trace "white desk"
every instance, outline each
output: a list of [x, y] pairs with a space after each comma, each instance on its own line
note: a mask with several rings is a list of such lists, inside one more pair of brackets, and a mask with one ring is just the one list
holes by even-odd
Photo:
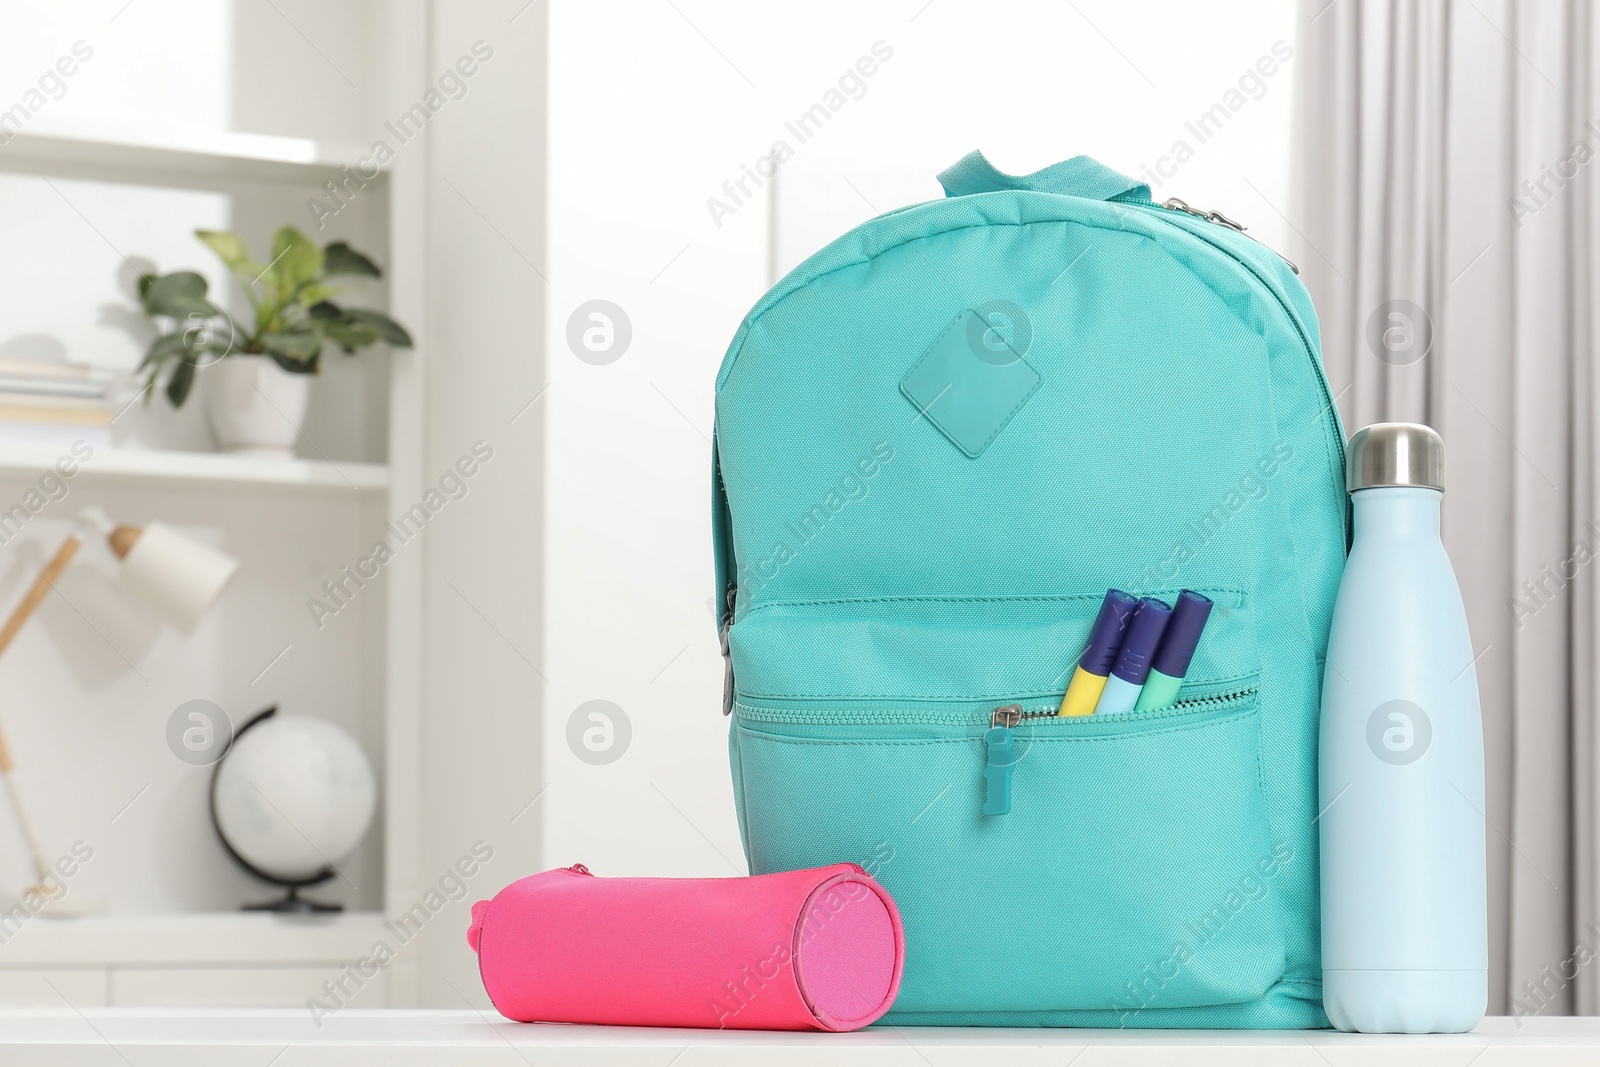
[[1521, 1026], [1506, 1018], [1489, 1019], [1472, 1035], [1393, 1037], [1314, 1032], [913, 1029], [879, 1028], [855, 1034], [752, 1033], [513, 1024], [469, 1011], [346, 1011], [324, 1021], [320, 1031], [301, 1010], [94, 1009], [86, 1010], [0, 1010], [0, 1063], [10, 1067], [361, 1067], [378, 1064], [388, 1067], [528, 1067], [532, 1065], [629, 1065], [684, 1067], [821, 1064], [884, 1067], [953, 1067], [970, 1063], [1097, 1067], [1120, 1065], [1226, 1065], [1230, 1067], [1502, 1067], [1506, 1065], [1592, 1065], [1600, 1063], [1600, 1017], [1529, 1019]]

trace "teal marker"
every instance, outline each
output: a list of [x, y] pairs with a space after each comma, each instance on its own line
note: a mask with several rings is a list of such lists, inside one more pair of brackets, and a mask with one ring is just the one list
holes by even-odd
[[1175, 703], [1213, 605], [1209, 598], [1189, 590], [1182, 590], [1175, 604], [1160, 645], [1134, 707], [1135, 711], [1161, 710]]
[[1115, 715], [1133, 711], [1173, 611], [1165, 602], [1153, 597], [1140, 598], [1137, 609], [1128, 626], [1121, 649], [1095, 709], [1095, 715]]

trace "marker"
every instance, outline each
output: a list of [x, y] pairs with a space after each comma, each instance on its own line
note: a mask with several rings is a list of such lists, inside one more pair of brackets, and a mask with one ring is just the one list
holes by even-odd
[[1209, 598], [1189, 590], [1183, 590], [1178, 597], [1164, 636], [1135, 707], [1136, 711], [1159, 710], [1170, 706], [1175, 702], [1213, 605]]
[[1128, 627], [1123, 643], [1095, 710], [1095, 714], [1106, 715], [1132, 711], [1151, 668], [1151, 664], [1172, 615], [1172, 609], [1164, 602], [1151, 596], [1140, 599], [1138, 608]]
[[1116, 657], [1129, 621], [1137, 609], [1138, 601], [1127, 593], [1113, 589], [1107, 592], [1091, 630], [1087, 646], [1082, 654], [1058, 712], [1060, 716], [1085, 716], [1093, 713]]

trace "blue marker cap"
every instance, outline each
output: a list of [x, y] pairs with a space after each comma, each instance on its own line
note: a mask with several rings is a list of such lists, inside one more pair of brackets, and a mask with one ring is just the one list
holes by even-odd
[[1139, 601], [1138, 608], [1130, 624], [1112, 672], [1117, 677], [1133, 685], [1142, 686], [1148, 676], [1154, 656], [1173, 612], [1167, 604], [1157, 598], [1145, 597]]
[[1190, 590], [1183, 590], [1177, 598], [1165, 636], [1153, 662], [1153, 669], [1168, 677], [1182, 679], [1186, 674], [1213, 606], [1213, 600]]
[[1079, 661], [1079, 667], [1088, 673], [1101, 677], [1108, 676], [1115, 661], [1130, 619], [1135, 615], [1139, 603], [1133, 596], [1112, 588], [1106, 594], [1090, 633], [1088, 644]]

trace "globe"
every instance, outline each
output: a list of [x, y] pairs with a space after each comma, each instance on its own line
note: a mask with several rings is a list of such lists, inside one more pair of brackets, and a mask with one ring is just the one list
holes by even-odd
[[344, 729], [326, 720], [304, 716], [280, 716], [269, 710], [247, 724], [233, 741], [216, 770], [212, 786], [212, 810], [217, 830], [237, 858], [259, 875], [286, 885], [319, 882], [356, 848], [371, 823], [376, 803], [376, 784], [371, 766], [359, 743]]

